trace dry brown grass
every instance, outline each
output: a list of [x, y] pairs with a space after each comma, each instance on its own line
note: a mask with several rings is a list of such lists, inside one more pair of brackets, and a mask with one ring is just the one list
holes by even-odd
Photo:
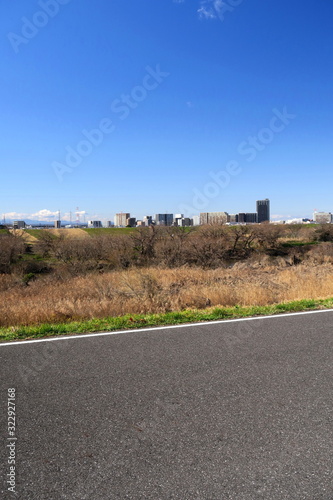
[[14, 230], [10, 230], [10, 233], [17, 236], [22, 238], [25, 243], [32, 244], [36, 243], [38, 241], [36, 237], [33, 236], [26, 232], [27, 231], [21, 230], [16, 229]]
[[331, 262], [305, 262], [300, 265], [288, 267], [284, 261], [279, 265], [270, 265], [264, 258], [262, 262], [237, 264], [231, 269], [222, 269], [206, 270], [199, 268], [183, 267], [175, 269], [164, 269], [154, 268], [142, 270], [134, 269], [74, 277], [60, 277], [44, 276], [26, 286], [13, 276], [0, 275], [0, 326], [29, 325], [41, 323], [83, 319], [141, 313], [156, 313], [181, 310], [187, 308], [204, 308], [208, 306], [266, 305], [285, 301], [318, 298], [333, 297], [333, 267]]
[[69, 228], [71, 229], [63, 228], [59, 229], [56, 228], [52, 229], [45, 230], [54, 236], [58, 236], [57, 237], [61, 236], [67, 239], [89, 239], [89, 234], [82, 229], [78, 228]]

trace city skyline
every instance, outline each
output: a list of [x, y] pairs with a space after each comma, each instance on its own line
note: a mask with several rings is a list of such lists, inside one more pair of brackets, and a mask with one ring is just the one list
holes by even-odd
[[[19, 212], [12, 211], [7, 213], [0, 212], [0, 220], [2, 223], [5, 218], [6, 221], [23, 220], [27, 219], [32, 220], [48, 222], [52, 222], [58, 219], [59, 210], [43, 209], [35, 213]], [[319, 203], [319, 208], [309, 209], [304, 213], [300, 212], [294, 213], [287, 211], [283, 214], [271, 214], [270, 220], [275, 221], [283, 219], [304, 218], [312, 218], [315, 212], [331, 212], [333, 209], [328, 205], [327, 209], [322, 209]], [[113, 220], [114, 217], [119, 210], [112, 212], [110, 211], [103, 215], [96, 212], [88, 212], [84, 210], [80, 210], [80, 219], [88, 220], [89, 219], [106, 221]], [[77, 211], [75, 209], [64, 211], [60, 210], [61, 216], [61, 220], [74, 221], [78, 218], [76, 217]], [[154, 208], [151, 212], [147, 211], [138, 214], [137, 219], [141, 221], [148, 212], [154, 215], [158, 213]], [[245, 210], [229, 210], [228, 213], [232, 214], [245, 212], [246, 208], [251, 209], [251, 205], [250, 207], [243, 207]], [[162, 213], [177, 213], [175, 209], [172, 211], [166, 211]], [[136, 214], [135, 210], [129, 210], [129, 214]], [[192, 214], [192, 216], [200, 216], [200, 210], [199, 212]], [[216, 211], [214, 210], [210, 210], [211, 213]], [[184, 214], [185, 216], [189, 216], [189, 214]], [[123, 213], [127, 213], [125, 210]]]
[[28, 224], [36, 224], [41, 223], [52, 224], [57, 221], [59, 227], [67, 223], [85, 225], [92, 223], [99, 223], [94, 227], [109, 227], [113, 225], [117, 227], [123, 227], [127, 225], [129, 220], [133, 223], [141, 225], [150, 225], [152, 222], [157, 225], [171, 225], [176, 221], [181, 223], [180, 219], [193, 222], [184, 224], [186, 225], [212, 223], [219, 223], [222, 221], [230, 223], [259, 223], [268, 221], [273, 222], [295, 222], [298, 220], [306, 221], [311, 220], [318, 221], [323, 217], [322, 223], [332, 213], [329, 211], [319, 211], [316, 208], [310, 217], [304, 216], [296, 217], [290, 216], [284, 219], [270, 218], [270, 200], [266, 198], [262, 200], [256, 200], [256, 212], [243, 212], [239, 211], [233, 213], [229, 211], [209, 212], [201, 212], [190, 217], [186, 214], [176, 213], [156, 213], [154, 212], [150, 215], [137, 216], [131, 212], [117, 212], [104, 219], [97, 216], [93, 216], [84, 211], [80, 211], [78, 206], [75, 211], [62, 214], [60, 210], [55, 212], [47, 218], [44, 210], [42, 218], [36, 219], [31, 219], [28, 217], [22, 217], [10, 218], [3, 214], [0, 223], [4, 224], [8, 223], [11, 224], [15, 221], [24, 222]]

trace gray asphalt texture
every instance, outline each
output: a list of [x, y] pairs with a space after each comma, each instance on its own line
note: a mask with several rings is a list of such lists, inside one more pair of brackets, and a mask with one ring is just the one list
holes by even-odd
[[332, 349], [333, 339], [333, 311], [317, 314], [260, 319], [245, 322], [223, 323], [140, 332], [127, 332], [120, 335], [0, 347], [1, 377], [1, 432], [4, 437], [0, 455], [2, 480], [7, 472], [6, 429], [7, 388], [15, 386], [17, 394], [17, 494], [8, 493], [5, 481], [1, 481], [1, 498], [52, 500], [146, 499], [159, 500], [175, 499], [180, 500], [333, 499], [333, 403]]

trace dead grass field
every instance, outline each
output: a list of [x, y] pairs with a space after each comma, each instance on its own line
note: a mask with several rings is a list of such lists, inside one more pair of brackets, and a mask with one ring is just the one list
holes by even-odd
[[37, 242], [38, 241], [36, 237], [23, 230], [19, 230], [15, 229], [16, 230], [10, 230], [10, 233], [17, 236], [22, 238], [24, 242], [28, 243], [29, 244], [33, 244]]
[[72, 228], [68, 229], [64, 228], [59, 229], [53, 228], [55, 229], [48, 229], [47, 232], [48, 232], [54, 236], [58, 236], [57, 237], [61, 236], [67, 239], [88, 239], [89, 235], [82, 229], [78, 228]]
[[231, 269], [204, 270], [200, 268], [183, 267], [174, 269], [133, 269], [74, 277], [58, 275], [58, 280], [45, 276], [26, 285], [17, 282], [18, 278], [7, 275], [0, 275], [0, 290], [2, 299], [0, 306], [0, 326], [27, 325], [35, 325], [39, 323], [78, 320], [133, 314], [157, 313], [182, 310], [186, 308], [196, 308], [203, 309], [210, 306], [266, 305], [293, 300], [333, 297], [333, 267], [331, 262], [305, 262], [297, 266], [289, 266], [285, 263], [270, 265], [264, 261], [253, 263], [238, 263]]

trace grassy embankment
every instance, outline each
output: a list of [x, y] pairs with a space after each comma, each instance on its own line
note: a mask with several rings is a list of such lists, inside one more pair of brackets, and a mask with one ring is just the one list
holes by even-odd
[[113, 317], [65, 323], [48, 323], [35, 326], [24, 326], [5, 328], [0, 328], [0, 342], [43, 338], [62, 335], [71, 335], [96, 332], [114, 331], [119, 330], [172, 325], [177, 325], [187, 323], [211, 321], [280, 314], [285, 313], [316, 310], [333, 308], [333, 298], [318, 300], [304, 300], [265, 306], [260, 306], [221, 308], [211, 308], [205, 311], [193, 310], [189, 310], [159, 314], [137, 315], [127, 315], [119, 317]]
[[136, 229], [136, 228], [125, 227], [123, 228], [85, 228], [82, 230], [92, 236], [97, 235], [111, 235], [128, 234], [132, 233], [137, 230]]

